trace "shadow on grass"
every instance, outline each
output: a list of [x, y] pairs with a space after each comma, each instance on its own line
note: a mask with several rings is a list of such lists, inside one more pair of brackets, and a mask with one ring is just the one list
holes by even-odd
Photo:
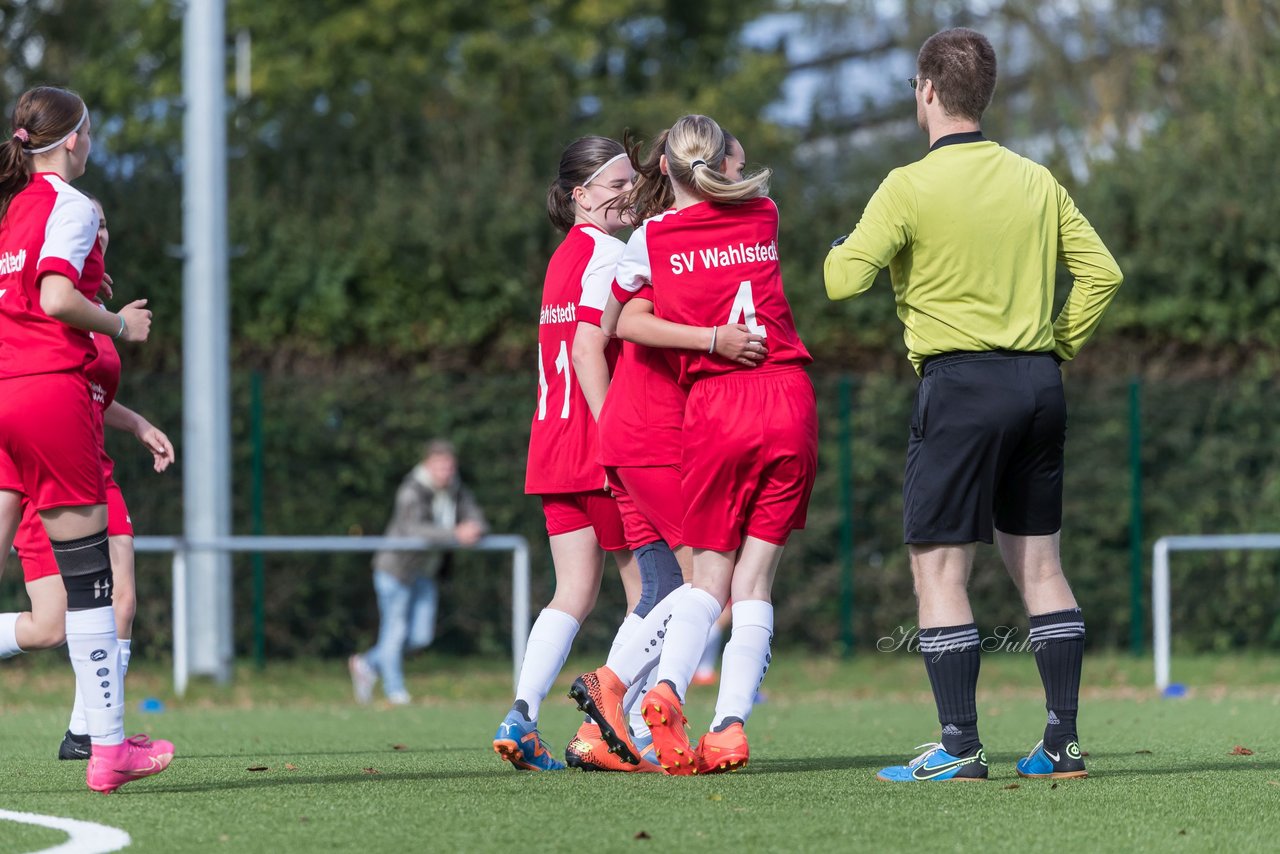
[[749, 769], [766, 773], [796, 773], [824, 771], [864, 770], [874, 772], [888, 765], [901, 765], [913, 757], [901, 755], [892, 756], [884, 755], [875, 756], [832, 756], [797, 758], [753, 759], [749, 764]]
[[178, 756], [183, 759], [208, 759], [217, 760], [266, 758], [271, 757], [310, 757], [364, 755], [427, 755], [441, 753], [462, 753], [474, 751], [486, 752], [487, 744], [478, 747], [474, 745], [451, 747], [417, 747], [409, 746], [402, 750], [397, 750], [389, 746], [354, 750], [280, 750], [265, 752], [248, 750], [233, 753], [225, 752], [215, 754], [179, 752]]
[[[397, 772], [381, 772], [377, 774], [368, 774], [361, 772], [341, 772], [328, 775], [303, 775], [296, 772], [266, 772], [253, 775], [244, 779], [170, 784], [159, 781], [135, 788], [125, 787], [112, 794], [113, 798], [131, 795], [155, 798], [171, 795], [259, 790], [284, 787], [314, 785], [347, 785], [364, 782], [371, 783], [421, 782], [476, 779], [491, 779], [502, 774], [502, 768], [494, 771], [461, 770], [451, 771]], [[23, 790], [23, 795], [66, 795], [69, 789], [61, 788]]]

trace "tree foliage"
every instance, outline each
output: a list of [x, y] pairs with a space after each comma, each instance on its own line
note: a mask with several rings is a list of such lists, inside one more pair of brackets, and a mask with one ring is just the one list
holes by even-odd
[[[1280, 317], [1280, 246], [1274, 160], [1280, 128], [1280, 15], [1273, 0], [1112, 0], [1106, 3], [903, 1], [890, 16], [884, 3], [680, 0], [229, 0], [227, 33], [252, 35], [251, 93], [237, 100], [230, 52], [227, 65], [238, 528], [247, 525], [246, 368], [267, 372], [268, 532], [377, 531], [391, 492], [424, 435], [453, 434], [499, 528], [539, 535], [537, 508], [517, 492], [534, 384], [529, 372], [544, 265], [558, 239], [542, 210], [562, 146], [583, 133], [652, 135], [685, 112], [709, 112], [744, 141], [751, 163], [774, 168], [787, 290], [823, 393], [823, 472], [807, 531], [789, 553], [780, 584], [779, 628], [818, 646], [836, 637], [839, 512], [832, 411], [835, 372], [859, 375], [855, 431], [860, 638], [910, 611], [911, 594], [895, 517], [909, 379], [888, 283], [847, 304], [830, 306], [821, 287], [821, 264], [830, 239], [850, 229], [886, 171], [924, 154], [907, 86], [917, 44], [938, 28], [965, 23], [990, 33], [1002, 60], [1002, 78], [984, 126], [993, 138], [1051, 165], [1120, 260], [1127, 282], [1078, 371], [1069, 462], [1067, 558], [1078, 589], [1094, 603], [1091, 636], [1120, 644], [1127, 636], [1127, 475], [1123, 377], [1134, 371], [1166, 377], [1153, 396], [1149, 534], [1265, 527], [1277, 504], [1269, 401]], [[103, 199], [114, 233], [108, 262], [120, 298], [148, 297], [157, 314], [152, 343], [126, 351], [126, 398], [178, 433], [181, 288], [181, 9], [170, 0], [18, 0], [0, 7], [0, 99], [8, 109], [23, 88], [48, 81], [79, 89], [94, 112], [95, 156], [84, 185]], [[273, 608], [326, 612], [331, 623], [307, 634], [285, 619], [272, 646], [293, 652], [334, 652], [350, 640], [340, 629], [372, 605], [363, 573], [312, 573], [309, 565], [273, 567]], [[1273, 571], [1255, 559], [1220, 591], [1209, 581], [1179, 607], [1199, 646], [1277, 642]], [[502, 584], [457, 590], [453, 630], [475, 648], [494, 649], [504, 641], [485, 629]], [[160, 486], [126, 463], [121, 475], [146, 487], [138, 511], [152, 531], [177, 530], [177, 481]], [[1015, 602], [997, 575], [980, 568], [974, 594], [987, 608]], [[802, 124], [781, 124], [775, 108], [784, 91], [814, 93]], [[1196, 385], [1189, 375], [1233, 376], [1238, 384]], [[1209, 604], [1257, 619], [1241, 629]], [[163, 602], [141, 619], [163, 628]]]

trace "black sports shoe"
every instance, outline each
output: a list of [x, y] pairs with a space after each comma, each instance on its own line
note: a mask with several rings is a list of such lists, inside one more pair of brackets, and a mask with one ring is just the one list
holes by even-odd
[[58, 760], [88, 760], [91, 755], [91, 740], [89, 735], [77, 735], [68, 730], [65, 734], [58, 751]]

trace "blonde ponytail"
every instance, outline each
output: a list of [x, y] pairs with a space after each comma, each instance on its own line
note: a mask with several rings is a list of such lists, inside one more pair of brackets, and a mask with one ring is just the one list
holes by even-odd
[[676, 122], [667, 134], [666, 151], [669, 175], [672, 179], [702, 198], [714, 202], [729, 204], [736, 204], [767, 196], [772, 172], [766, 169], [737, 181], [729, 179], [723, 172], [727, 148], [725, 134], [716, 122], [708, 117], [699, 115], [686, 115]]

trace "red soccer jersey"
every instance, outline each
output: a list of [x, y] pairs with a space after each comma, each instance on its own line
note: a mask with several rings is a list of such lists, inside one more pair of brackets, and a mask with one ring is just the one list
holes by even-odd
[[[105, 428], [104, 420], [106, 409], [111, 405], [116, 395], [121, 375], [121, 361], [117, 348], [109, 336], [94, 333], [92, 338], [96, 348], [96, 354], [93, 360], [86, 366], [85, 370], [98, 421], [97, 427], [101, 438]], [[113, 475], [114, 463], [102, 443], [101, 450], [101, 459], [105, 478], [110, 481]]]
[[[599, 425], [601, 460], [605, 466], [655, 466], [678, 465], [681, 459], [683, 418], [687, 394], [680, 384], [668, 352], [624, 341], [600, 415]], [[647, 285], [633, 295], [623, 293], [628, 298], [654, 299], [652, 288]]]
[[[704, 327], [740, 323], [766, 338], [768, 354], [763, 366], [805, 365], [813, 360], [799, 337], [783, 288], [777, 245], [778, 215], [775, 203], [767, 197], [735, 205], [703, 202], [651, 218], [634, 231], [618, 266], [617, 285], [621, 291], [636, 291], [647, 281], [653, 283], [656, 315], [680, 324]], [[751, 369], [713, 354], [679, 351], [682, 377], [687, 379]]]
[[98, 215], [91, 201], [53, 173], [36, 173], [25, 188], [12, 199], [0, 225], [0, 379], [82, 369], [96, 354], [90, 334], [49, 317], [40, 306], [40, 282], [45, 273], [66, 275], [89, 300], [95, 298], [103, 279], [103, 257], [97, 242]]
[[538, 392], [529, 445], [525, 490], [528, 494], [552, 494], [602, 490], [605, 486], [605, 474], [599, 460], [598, 428], [572, 370], [573, 341], [579, 320], [599, 324], [614, 277], [615, 266], [624, 246], [620, 241], [590, 225], [575, 225], [550, 259], [544, 283], [538, 338]]

